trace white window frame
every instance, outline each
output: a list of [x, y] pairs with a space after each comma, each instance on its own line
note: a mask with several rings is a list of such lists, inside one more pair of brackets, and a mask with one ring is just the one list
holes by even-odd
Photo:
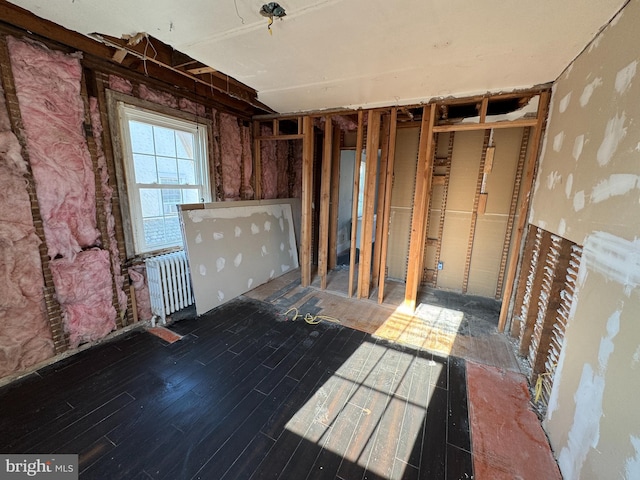
[[[167, 242], [161, 244], [147, 245], [144, 235], [142, 205], [140, 194], [140, 189], [197, 189], [200, 202], [211, 202], [208, 159], [208, 129], [206, 123], [198, 123], [197, 118], [193, 121], [169, 115], [128, 103], [124, 101], [117, 101], [117, 107], [123, 156], [123, 163], [128, 202], [133, 250], [133, 255], [142, 255], [174, 247], [183, 247], [183, 243]], [[161, 127], [187, 132], [194, 135], [194, 157], [196, 164], [196, 183], [192, 185], [186, 184], [138, 183], [136, 179], [129, 125], [130, 120]]]

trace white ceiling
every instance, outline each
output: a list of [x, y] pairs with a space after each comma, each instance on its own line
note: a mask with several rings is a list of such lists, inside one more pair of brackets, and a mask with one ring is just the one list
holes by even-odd
[[85, 34], [96, 32], [114, 36], [146, 32], [190, 56], [256, 89], [262, 102], [282, 113], [330, 108], [414, 104], [436, 97], [463, 96], [525, 88], [555, 80], [627, 0], [540, 0], [534, 1], [474, 0], [281, 0], [288, 15], [281, 21], [276, 19], [269, 36], [266, 19], [258, 14], [263, 0], [15, 0], [11, 2], [72, 30]]

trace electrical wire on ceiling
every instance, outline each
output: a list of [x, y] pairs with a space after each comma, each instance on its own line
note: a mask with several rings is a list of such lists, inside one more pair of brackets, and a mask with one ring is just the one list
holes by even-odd
[[282, 19], [286, 14], [285, 9], [276, 2], [271, 2], [262, 6], [259, 12], [262, 16], [269, 18], [268, 27], [269, 34], [272, 35], [271, 25], [273, 24], [273, 17]]

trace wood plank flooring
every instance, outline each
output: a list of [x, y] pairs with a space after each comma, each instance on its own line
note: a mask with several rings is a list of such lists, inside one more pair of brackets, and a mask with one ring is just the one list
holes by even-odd
[[454, 357], [444, 358], [410, 346], [398, 345], [363, 332], [328, 323], [310, 325], [303, 321], [285, 321], [272, 304], [241, 297], [200, 318], [181, 320], [169, 328], [185, 337], [171, 345], [150, 333], [139, 331], [79, 353], [0, 389], [0, 451], [6, 453], [79, 453], [81, 479], [341, 479], [446, 479], [473, 478], [473, 469], [467, 397], [465, 360]]

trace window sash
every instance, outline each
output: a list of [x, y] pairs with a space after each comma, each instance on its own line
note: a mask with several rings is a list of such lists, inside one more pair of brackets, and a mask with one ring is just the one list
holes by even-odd
[[[135, 253], [140, 254], [175, 246], [182, 246], [182, 237], [176, 235], [176, 225], [179, 230], [178, 210], [167, 212], [162, 192], [175, 190], [179, 192], [181, 203], [207, 202], [211, 200], [208, 173], [207, 148], [207, 125], [175, 118], [153, 111], [134, 106], [120, 101], [118, 105], [124, 154], [124, 166]], [[174, 148], [165, 143], [163, 151], [159, 151], [161, 147], [160, 142], [153, 134], [153, 127], [151, 140], [152, 153], [147, 146], [145, 152], [135, 153], [136, 156], [146, 155], [155, 162], [156, 182], [148, 183], [153, 175], [148, 175], [137, 183], [133, 143], [130, 128], [130, 122], [136, 122], [158, 128], [187, 133], [189, 138], [193, 137], [193, 145], [178, 144], [179, 139], [174, 136]], [[160, 203], [154, 202], [154, 197], [150, 200], [152, 209], [157, 209], [158, 216], [143, 212], [145, 208], [143, 193], [159, 190]], [[170, 183], [162, 183], [158, 160], [170, 163], [175, 162], [177, 173], [168, 175]], [[182, 179], [180, 175], [180, 162], [194, 161], [193, 171], [189, 170]], [[184, 194], [187, 190], [197, 192], [191, 202], [184, 201]], [[165, 241], [160, 241], [159, 230], [164, 232]], [[158, 229], [156, 233], [146, 227], [152, 225]], [[184, 162], [181, 168], [189, 167]], [[184, 180], [189, 183], [179, 183]]]

